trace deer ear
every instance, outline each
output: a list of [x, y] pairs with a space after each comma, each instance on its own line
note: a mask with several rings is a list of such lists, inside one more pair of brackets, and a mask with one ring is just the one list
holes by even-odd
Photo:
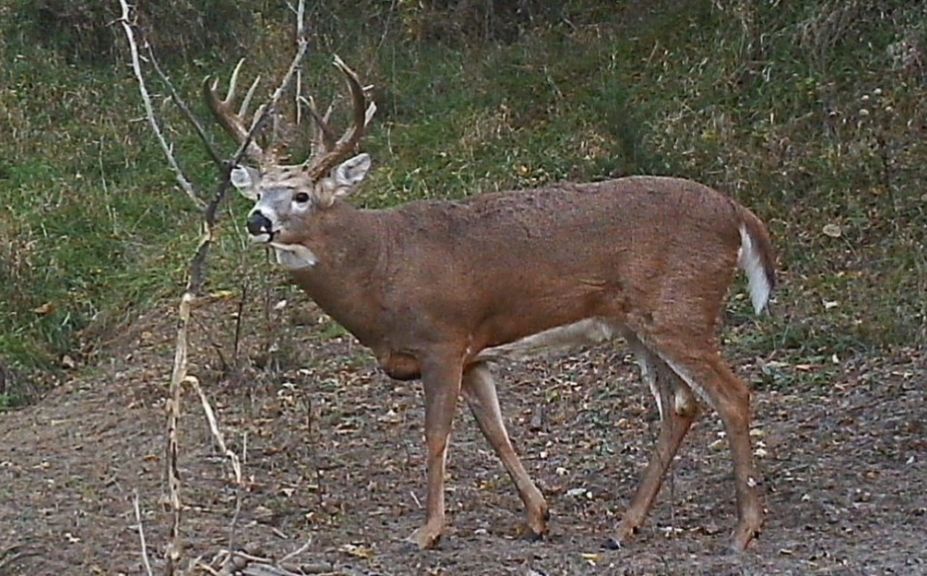
[[363, 153], [350, 158], [339, 165], [334, 169], [335, 196], [341, 196], [349, 194], [358, 185], [364, 180], [368, 173], [370, 168], [371, 162], [370, 155]]
[[247, 166], [237, 165], [230, 171], [230, 181], [235, 188], [245, 197], [251, 200], [256, 201], [258, 197], [257, 189], [260, 182], [260, 173], [256, 170]]

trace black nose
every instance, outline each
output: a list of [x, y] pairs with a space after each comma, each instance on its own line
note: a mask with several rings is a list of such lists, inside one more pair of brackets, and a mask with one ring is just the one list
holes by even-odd
[[266, 233], [271, 233], [272, 222], [260, 212], [254, 212], [249, 217], [246, 224], [248, 232], [252, 235], [255, 236]]

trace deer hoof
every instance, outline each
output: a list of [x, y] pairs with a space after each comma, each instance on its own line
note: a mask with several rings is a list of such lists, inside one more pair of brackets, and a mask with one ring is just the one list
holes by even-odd
[[622, 548], [630, 540], [637, 534], [639, 530], [638, 525], [624, 518], [619, 526], [615, 535], [607, 539], [603, 546], [608, 549], [615, 550]]
[[549, 519], [549, 512], [546, 506], [537, 514], [530, 514], [527, 520], [526, 527], [526, 532], [525, 536], [530, 540], [535, 541], [543, 539], [547, 534], [549, 530], [547, 523]]
[[526, 540], [534, 542], [543, 540], [547, 533], [546, 527], [543, 529], [537, 529], [529, 525], [526, 528], [524, 532], [524, 537]]
[[746, 525], [739, 525], [735, 532], [728, 548], [728, 552], [736, 555], [745, 551], [748, 546], [760, 533], [758, 526]]
[[434, 549], [439, 544], [441, 537], [441, 530], [430, 528], [427, 524], [415, 530], [410, 536], [406, 538], [406, 542], [416, 546], [420, 550], [425, 550]]

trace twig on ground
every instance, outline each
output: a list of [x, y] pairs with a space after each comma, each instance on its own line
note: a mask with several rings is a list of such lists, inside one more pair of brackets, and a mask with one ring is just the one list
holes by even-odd
[[209, 565], [204, 563], [201, 561], [197, 561], [193, 566], [198, 569], [208, 573], [214, 576], [222, 576], [222, 573], [218, 570]]
[[317, 419], [314, 412], [314, 407], [311, 398], [307, 397], [305, 402], [306, 408], [306, 432], [308, 439], [306, 446], [308, 452], [309, 460], [314, 467], [317, 490], [317, 499], [319, 508], [324, 510], [325, 487], [323, 483], [323, 477], [321, 473], [321, 463], [318, 456], [319, 451], [316, 443], [317, 437], [313, 425]]
[[0, 571], [4, 570], [6, 566], [12, 566], [13, 562], [22, 558], [37, 554], [33, 552], [26, 551], [24, 545], [20, 544], [15, 544], [4, 549], [0, 549]]
[[310, 547], [312, 542], [311, 537], [299, 548], [287, 554], [281, 558], [278, 562], [278, 564], [282, 564], [300, 555], [306, 551]]
[[153, 576], [151, 565], [149, 560], [141, 515], [139, 503], [139, 499], [137, 491], [133, 491], [133, 504], [138, 530], [141, 551], [142, 561], [148, 576]]
[[259, 564], [253, 564], [246, 566], [242, 571], [243, 576], [301, 576], [300, 573], [293, 572], [281, 567], [271, 565]]
[[197, 378], [193, 376], [187, 376], [183, 381], [191, 386], [200, 398], [203, 410], [208, 422], [211, 433], [221, 452], [229, 459], [235, 478], [236, 484], [240, 486], [242, 482], [242, 472], [240, 462], [237, 454], [229, 449], [224, 441], [224, 437], [219, 427], [215, 414], [208, 399], [202, 389]]
[[238, 455], [227, 447], [220, 429], [213, 409], [201, 387], [197, 378], [188, 375], [184, 381], [193, 388], [200, 398], [203, 410], [208, 422], [211, 433], [221, 452], [228, 458], [235, 477], [235, 511], [229, 527], [229, 548], [232, 548], [237, 521], [241, 511], [241, 497], [243, 484], [242, 467]]
[[267, 564], [273, 563], [271, 558], [259, 556], [240, 550], [233, 550], [230, 555], [237, 557], [253, 562]]

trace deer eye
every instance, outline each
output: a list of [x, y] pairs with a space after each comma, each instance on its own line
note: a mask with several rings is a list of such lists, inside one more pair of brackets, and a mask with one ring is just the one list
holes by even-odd
[[297, 193], [294, 197], [294, 200], [298, 203], [307, 203], [310, 199], [310, 197], [308, 193], [304, 192], [299, 192], [301, 193]]

